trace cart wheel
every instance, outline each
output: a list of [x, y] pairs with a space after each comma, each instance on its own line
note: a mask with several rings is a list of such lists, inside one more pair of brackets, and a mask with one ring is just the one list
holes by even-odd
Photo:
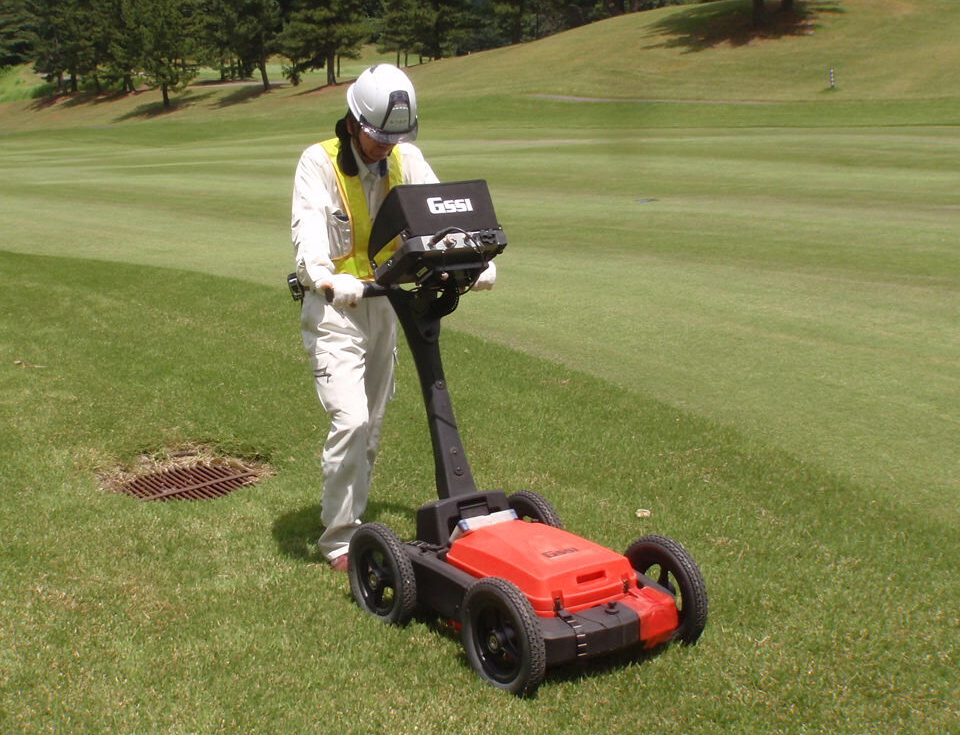
[[637, 540], [630, 545], [624, 554], [637, 572], [645, 575], [670, 592], [676, 598], [679, 615], [679, 626], [673, 638], [687, 644], [695, 644], [706, 626], [708, 601], [705, 581], [698, 567], [690, 555], [679, 543], [663, 536], [651, 535]]
[[489, 577], [478, 580], [469, 587], [465, 595], [462, 608], [462, 640], [469, 662], [479, 675], [493, 685], [520, 696], [532, 695], [543, 680], [546, 668], [545, 646], [537, 618], [529, 601], [515, 585], [503, 578]]
[[520, 519], [544, 523], [546, 525], [562, 529], [563, 525], [557, 512], [549, 501], [539, 494], [533, 491], [521, 490], [509, 496], [507, 500], [508, 506], [515, 511]]
[[403, 625], [410, 621], [416, 606], [416, 582], [411, 561], [403, 550], [402, 543], [390, 528], [380, 523], [367, 523], [360, 526], [351, 539], [349, 550], [349, 575], [352, 592], [359, 606], [384, 622]]

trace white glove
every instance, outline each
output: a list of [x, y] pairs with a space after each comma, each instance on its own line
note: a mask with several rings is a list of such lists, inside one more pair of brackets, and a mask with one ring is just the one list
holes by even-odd
[[364, 291], [363, 282], [352, 275], [347, 273], [340, 273], [327, 278], [320, 283], [321, 289], [329, 289], [333, 291], [332, 305], [336, 308], [341, 309], [347, 306], [354, 307], [359, 303]]
[[489, 290], [493, 288], [496, 280], [496, 267], [494, 261], [489, 261], [485, 270], [481, 272], [472, 290]]

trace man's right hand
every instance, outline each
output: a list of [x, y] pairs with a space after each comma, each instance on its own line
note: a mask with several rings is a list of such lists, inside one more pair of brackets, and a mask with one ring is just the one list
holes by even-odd
[[332, 304], [335, 308], [356, 307], [363, 295], [363, 282], [352, 275], [347, 273], [341, 273], [329, 277], [320, 282], [320, 288], [332, 291]]

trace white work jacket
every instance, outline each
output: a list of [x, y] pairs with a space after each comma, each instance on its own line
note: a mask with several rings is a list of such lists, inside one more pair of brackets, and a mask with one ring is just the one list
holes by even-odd
[[[292, 203], [291, 231], [296, 261], [296, 271], [301, 283], [308, 288], [316, 290], [320, 282], [336, 271], [333, 258], [343, 254], [339, 251], [346, 246], [339, 234], [344, 226], [343, 213], [348, 210], [341, 201], [334, 168], [336, 164], [319, 143], [308, 147], [301, 156], [295, 175]], [[401, 154], [402, 184], [438, 183], [438, 179], [418, 148], [414, 144], [402, 143], [397, 146]], [[375, 217], [387, 193], [387, 174], [381, 177], [364, 164], [352, 145], [371, 218]]]

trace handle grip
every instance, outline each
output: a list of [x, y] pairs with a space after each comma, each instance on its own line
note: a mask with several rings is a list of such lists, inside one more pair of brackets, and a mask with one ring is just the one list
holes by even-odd
[[[389, 292], [390, 287], [381, 285], [375, 282], [369, 281], [363, 282], [363, 293], [362, 298], [369, 298], [381, 296], [385, 296]], [[332, 303], [334, 294], [333, 289], [329, 288], [324, 288], [324, 292], [325, 298], [328, 303]]]

